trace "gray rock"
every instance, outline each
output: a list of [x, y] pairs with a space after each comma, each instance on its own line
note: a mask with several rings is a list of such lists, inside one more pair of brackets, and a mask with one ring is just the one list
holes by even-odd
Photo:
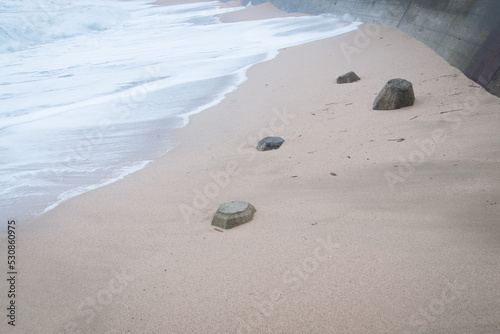
[[219, 207], [214, 215], [211, 225], [219, 227], [225, 229], [230, 229], [237, 226], [244, 224], [251, 221], [256, 211], [255, 207], [250, 204], [246, 202], [240, 201], [233, 201], [220, 205]]
[[261, 151], [274, 150], [278, 149], [283, 143], [284, 141], [285, 140], [279, 137], [266, 137], [259, 141], [259, 142], [257, 146], [257, 150]]
[[413, 88], [411, 82], [403, 79], [390, 79], [380, 92], [374, 101], [373, 110], [392, 110], [410, 106], [414, 104], [415, 98]]
[[359, 76], [355, 73], [352, 71], [342, 75], [337, 78], [337, 84], [351, 83], [356, 81], [360, 80]]

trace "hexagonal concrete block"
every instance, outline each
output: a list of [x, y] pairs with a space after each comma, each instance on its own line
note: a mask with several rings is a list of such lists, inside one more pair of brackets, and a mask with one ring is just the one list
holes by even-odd
[[233, 201], [220, 205], [219, 207], [214, 215], [211, 225], [219, 227], [225, 229], [230, 229], [237, 226], [250, 222], [253, 218], [254, 214], [256, 210], [254, 206], [246, 202], [240, 201]]

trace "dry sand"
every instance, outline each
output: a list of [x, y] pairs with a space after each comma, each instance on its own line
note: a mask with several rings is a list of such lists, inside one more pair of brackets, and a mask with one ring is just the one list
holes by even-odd
[[[19, 230], [18, 333], [70, 333], [73, 327], [86, 333], [500, 333], [500, 145], [500, 99], [487, 93], [424, 45], [395, 28], [363, 25], [358, 31], [284, 50], [274, 60], [252, 67], [248, 73], [249, 79], [217, 106], [192, 117], [189, 126], [177, 132], [178, 147], [130, 177], [68, 201]], [[399, 77], [412, 81], [417, 99], [414, 106], [394, 111], [373, 111], [372, 101], [388, 79]], [[210, 228], [211, 216], [220, 203], [233, 200], [249, 201], [258, 209], [252, 222], [222, 233]], [[287, 140], [278, 151], [257, 152], [253, 149], [261, 137], [269, 134], [281, 136]], [[354, 84], [336, 85], [335, 78], [352, 69], [362, 78]], [[227, 170], [235, 170], [224, 179], [218, 179]], [[339, 45], [350, 46], [348, 57]], [[370, 33], [367, 39], [360, 38], [360, 32]]]

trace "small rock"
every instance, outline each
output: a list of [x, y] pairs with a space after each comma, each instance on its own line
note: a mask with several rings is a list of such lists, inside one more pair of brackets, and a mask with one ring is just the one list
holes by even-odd
[[360, 79], [358, 75], [352, 71], [342, 75], [337, 78], [337, 84], [350, 83], [360, 80]]
[[214, 215], [211, 225], [219, 227], [225, 229], [230, 229], [237, 226], [250, 222], [253, 218], [254, 214], [256, 210], [254, 206], [246, 202], [240, 201], [233, 201], [220, 205], [219, 207]]
[[411, 82], [403, 79], [390, 79], [386, 84], [375, 99], [373, 107], [374, 110], [392, 110], [410, 106], [414, 104], [415, 98], [413, 88]]
[[283, 143], [284, 141], [285, 140], [279, 137], [266, 137], [259, 141], [259, 142], [257, 146], [257, 150], [261, 151], [274, 150], [278, 149]]

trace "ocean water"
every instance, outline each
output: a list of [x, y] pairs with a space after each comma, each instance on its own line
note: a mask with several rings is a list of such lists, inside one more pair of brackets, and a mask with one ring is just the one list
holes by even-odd
[[149, 161], [167, 152], [177, 145], [170, 136], [173, 130], [189, 123], [189, 116], [215, 105], [245, 80], [245, 73], [250, 66], [276, 57], [279, 49], [329, 37], [356, 29], [357, 24], [320, 16], [274, 19], [226, 24], [221, 23], [214, 15], [243, 8], [220, 8], [215, 1], [173, 6], [156, 6], [142, 0], [7, 0], [0, 2], [0, 212], [5, 219], [25, 220], [51, 209], [66, 199], [115, 181], [146, 166]]

